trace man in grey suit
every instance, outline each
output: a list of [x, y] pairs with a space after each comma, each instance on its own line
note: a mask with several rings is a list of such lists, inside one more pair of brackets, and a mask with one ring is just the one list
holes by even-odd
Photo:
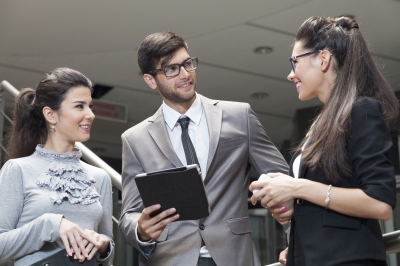
[[[123, 151], [122, 190], [122, 213], [119, 225], [120, 231], [128, 243], [140, 251], [140, 265], [157, 266], [171, 265], [175, 266], [236, 265], [243, 266], [260, 265], [252, 238], [248, 210], [249, 171], [252, 165], [259, 173], [278, 172], [287, 173], [288, 166], [280, 153], [269, 139], [255, 114], [247, 103], [243, 103], [211, 100], [195, 92], [197, 59], [189, 56], [187, 45], [182, 38], [170, 32], [150, 34], [141, 44], [138, 51], [138, 62], [145, 81], [150, 88], [159, 92], [163, 100], [162, 105], [154, 115], [122, 133]], [[188, 130], [190, 141], [189, 148], [194, 147], [196, 159], [200, 167], [211, 210], [210, 215], [200, 220], [174, 221], [180, 217], [174, 208], [166, 210], [151, 218], [150, 213], [160, 208], [159, 204], [144, 208], [143, 204], [134, 180], [135, 176], [139, 173], [156, 171], [185, 165], [190, 160], [181, 139], [182, 129], [180, 123], [185, 117], [189, 123]]]

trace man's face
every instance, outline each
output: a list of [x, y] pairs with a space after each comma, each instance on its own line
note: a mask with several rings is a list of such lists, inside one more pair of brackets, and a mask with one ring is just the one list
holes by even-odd
[[[195, 99], [196, 78], [196, 74], [194, 70], [190, 72], [186, 71], [184, 67], [180, 67], [180, 72], [177, 76], [173, 77], [166, 77], [163, 71], [157, 73], [155, 78], [156, 88], [158, 90], [166, 104], [170, 105], [168, 106], [179, 104], [191, 104]], [[181, 64], [186, 60], [190, 58], [188, 53], [185, 48], [181, 48], [181, 49], [177, 51], [175, 55], [167, 65], [174, 64]], [[160, 62], [157, 66], [157, 69], [161, 68]]]

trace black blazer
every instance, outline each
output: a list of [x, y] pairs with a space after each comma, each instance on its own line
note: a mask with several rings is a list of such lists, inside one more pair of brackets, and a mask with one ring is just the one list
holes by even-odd
[[[348, 216], [305, 201], [300, 206], [295, 199], [294, 210], [294, 216], [291, 223], [292, 228], [290, 238], [287, 266], [292, 266], [295, 254], [293, 245], [294, 241], [294, 231], [296, 231], [296, 243], [301, 249], [305, 258], [305, 265], [333, 265], [358, 260], [376, 260], [385, 261], [386, 257], [384, 245], [378, 220], [360, 218]], [[390, 205], [394, 208], [396, 203], [396, 189], [394, 169], [389, 157], [389, 151], [392, 145], [392, 140], [389, 129], [382, 116], [379, 103], [375, 100], [370, 98], [363, 98], [356, 101], [351, 114], [351, 129], [346, 142], [349, 159], [352, 170], [352, 177], [342, 177], [338, 184], [331, 184], [336, 187], [353, 188], [361, 188], [367, 195]], [[312, 171], [301, 162], [299, 173], [299, 177], [326, 184], [330, 184], [321, 169]], [[292, 164], [295, 156], [292, 160], [289, 175], [293, 176]], [[335, 198], [335, 194], [331, 194], [331, 201]]]

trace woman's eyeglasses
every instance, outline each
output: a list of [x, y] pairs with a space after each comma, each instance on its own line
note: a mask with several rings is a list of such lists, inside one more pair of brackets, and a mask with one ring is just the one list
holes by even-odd
[[292, 56], [289, 60], [290, 60], [290, 62], [292, 69], [293, 73], [295, 73], [295, 63], [297, 62], [292, 62], [295, 60], [301, 57], [307, 56], [312, 54], [322, 52], [322, 50], [317, 50], [313, 51], [302, 54], [296, 56]]
[[[310, 55], [315, 53], [319, 53], [323, 51], [324, 50], [315, 50], [313, 51], [312, 51], [302, 54], [296, 56], [292, 56], [289, 60], [290, 60], [290, 62], [292, 69], [293, 73], [295, 73], [295, 63], [297, 63], [293, 60], [299, 59], [298, 58]], [[332, 52], [331, 54], [330, 52], [330, 56], [333, 56]]]

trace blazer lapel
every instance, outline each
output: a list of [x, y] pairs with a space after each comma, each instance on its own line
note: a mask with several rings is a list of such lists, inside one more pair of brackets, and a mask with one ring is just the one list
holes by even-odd
[[300, 160], [299, 173], [298, 178], [303, 178], [304, 175], [306, 171], [304, 170], [306, 170], [306, 166], [303, 161], [304, 160]]
[[199, 94], [198, 94], [201, 98], [207, 122], [210, 143], [209, 144], [209, 151], [207, 163], [207, 173], [215, 154], [218, 144], [220, 135], [222, 120], [222, 112], [221, 108], [217, 105], [218, 101], [209, 99]]
[[149, 127], [148, 131], [151, 136], [159, 148], [162, 153], [173, 163], [175, 167], [181, 166], [183, 165], [179, 158], [176, 154], [173, 148], [165, 125], [165, 121], [163, 117], [162, 108], [161, 106], [157, 111], [148, 121], [153, 124]]

